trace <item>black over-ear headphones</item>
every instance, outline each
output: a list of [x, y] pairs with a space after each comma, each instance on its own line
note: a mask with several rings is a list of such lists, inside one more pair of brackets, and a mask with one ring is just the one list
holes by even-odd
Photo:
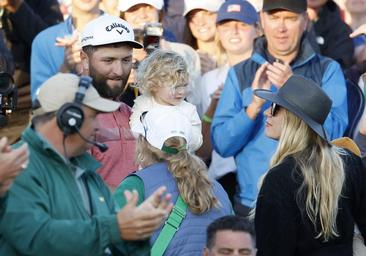
[[81, 76], [79, 82], [78, 90], [75, 95], [74, 102], [70, 103], [65, 103], [57, 112], [56, 117], [58, 126], [65, 136], [78, 132], [83, 124], [84, 118], [84, 113], [81, 107], [83, 101], [85, 96], [86, 91], [92, 83], [92, 78], [88, 76]]

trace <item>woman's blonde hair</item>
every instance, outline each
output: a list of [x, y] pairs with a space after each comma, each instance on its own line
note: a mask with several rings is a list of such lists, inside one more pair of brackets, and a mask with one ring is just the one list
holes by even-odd
[[138, 69], [137, 74], [137, 81], [136, 85], [142, 93], [149, 93], [151, 94], [154, 88], [166, 86], [167, 84], [172, 87], [176, 86], [184, 85], [188, 84], [189, 80], [189, 76], [187, 64], [181, 55], [172, 51], [169, 51], [157, 49], [152, 54], [142, 61]]
[[178, 154], [169, 154], [150, 145], [146, 139], [140, 135], [138, 139], [136, 148], [137, 154], [137, 163], [143, 166], [150, 165], [154, 163], [167, 161], [169, 169], [176, 181], [180, 195], [187, 204], [192, 213], [196, 214], [200, 214], [208, 211], [214, 207], [218, 206], [218, 201], [214, 195], [212, 188], [212, 184], [207, 175], [207, 169], [203, 161], [196, 156], [189, 153], [186, 148], [186, 142], [184, 138], [180, 137], [172, 137], [166, 140], [164, 146], [178, 150]]
[[[345, 178], [343, 161], [341, 155], [346, 153], [345, 151], [329, 144], [318, 135], [303, 121], [295, 115], [285, 109], [284, 126], [282, 131], [277, 149], [271, 160], [270, 168], [279, 164], [288, 156], [293, 156], [299, 168], [304, 179], [298, 191], [296, 200], [299, 208], [301, 209], [305, 206], [306, 213], [308, 217], [313, 224], [317, 234], [316, 238], [322, 237], [325, 241], [338, 236], [337, 225], [336, 221], [338, 212], [338, 204]], [[320, 224], [320, 230], [317, 229]]]

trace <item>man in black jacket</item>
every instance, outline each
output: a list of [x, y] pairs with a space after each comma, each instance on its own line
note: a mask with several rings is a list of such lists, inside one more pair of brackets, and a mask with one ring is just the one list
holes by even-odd
[[11, 49], [15, 62], [16, 68], [20, 69], [25, 72], [29, 73], [31, 44], [35, 36], [41, 31], [50, 26], [62, 21], [63, 18], [59, 8], [58, 0], [0, 0], [0, 6], [3, 12], [1, 18], [2, 28], [4, 29], [7, 40], [11, 43]]
[[15, 83], [19, 89], [18, 92], [18, 107], [22, 108], [26, 108], [30, 107], [31, 100], [30, 102], [29, 88], [30, 80], [29, 76], [30, 70], [30, 61], [32, 41], [38, 33], [50, 26], [62, 21], [63, 17], [59, 8], [59, 4], [57, 0], [0, 0], [0, 25], [10, 46], [11, 51], [15, 62], [15, 70], [14, 77]]
[[343, 69], [349, 68], [354, 62], [353, 56], [354, 48], [353, 40], [348, 36], [352, 31], [350, 27], [342, 20], [339, 7], [337, 5], [333, 0], [307, 0], [309, 17], [312, 20], [310, 36], [314, 31], [315, 35], [315, 39], [310, 37], [313, 45], [317, 45], [321, 55], [329, 57], [337, 61], [341, 65]]

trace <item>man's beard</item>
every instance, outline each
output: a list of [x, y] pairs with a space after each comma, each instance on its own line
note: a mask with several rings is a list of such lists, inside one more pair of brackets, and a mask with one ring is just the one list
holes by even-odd
[[118, 97], [122, 94], [128, 78], [129, 74], [125, 77], [118, 77], [110, 78], [111, 80], [116, 79], [120, 79], [120, 85], [112, 87], [107, 84], [107, 82], [108, 78], [106, 76], [102, 75], [92, 67], [89, 68], [89, 73], [90, 77], [92, 77], [94, 86], [100, 95], [101, 97], [111, 99], [118, 99]]

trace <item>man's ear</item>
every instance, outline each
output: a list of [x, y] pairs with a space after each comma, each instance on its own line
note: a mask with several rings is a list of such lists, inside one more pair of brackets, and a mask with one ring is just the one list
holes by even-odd
[[83, 51], [80, 52], [81, 63], [83, 68], [83, 72], [85, 75], [89, 74], [89, 56]]

